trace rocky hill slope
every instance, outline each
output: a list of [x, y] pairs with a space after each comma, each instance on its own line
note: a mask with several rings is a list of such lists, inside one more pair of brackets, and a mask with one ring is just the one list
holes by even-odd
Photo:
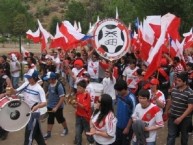
[[[22, 2], [26, 7], [29, 10], [27, 11], [33, 15], [33, 16], [41, 21], [43, 25], [48, 26], [48, 25], [51, 21], [52, 18], [56, 16], [60, 19], [62, 20], [65, 19], [64, 16], [65, 12], [68, 8], [68, 2], [69, 4], [71, 0], [22, 0]], [[76, 0], [85, 3], [83, 2], [88, 2], [88, 0]]]

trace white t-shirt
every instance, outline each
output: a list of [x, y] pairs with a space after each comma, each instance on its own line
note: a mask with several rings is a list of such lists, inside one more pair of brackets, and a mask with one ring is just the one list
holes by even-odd
[[[157, 105], [155, 99], [154, 100], [155, 97], [159, 99], [158, 100], [164, 103], [165, 105], [166, 103], [165, 97], [162, 91], [158, 90], [157, 91], [155, 94], [155, 95], [154, 97], [151, 90], [149, 90], [150, 95], [150, 99], [151, 103], [155, 104], [156, 105]], [[162, 110], [162, 109], [161, 108], [161, 110]]]
[[10, 68], [11, 76], [14, 77], [19, 77], [20, 75], [20, 71], [17, 71], [12, 73], [12, 71], [19, 70], [20, 69], [20, 65], [19, 61], [10, 61]]
[[95, 94], [94, 87], [91, 83], [89, 83], [86, 88], [86, 91], [90, 94], [91, 100], [91, 107], [94, 107]]
[[[82, 80], [83, 80], [83, 76], [82, 75], [78, 76], [81, 71], [84, 70], [84, 68], [81, 68], [79, 71], [77, 68], [73, 68], [72, 71], [72, 72], [74, 75], [75, 77], [76, 75], [76, 79], [74, 83], [74, 88], [77, 88], [77, 83]], [[83, 71], [83, 72], [84, 72], [85, 71]]]
[[[133, 120], [142, 120], [144, 123], [145, 121], [146, 127], [157, 126], [163, 127], [164, 125], [163, 119], [162, 117], [162, 113], [159, 107], [151, 103], [147, 108], [142, 108], [141, 104], [139, 102], [136, 107], [133, 114], [132, 115]], [[151, 131], [149, 131], [149, 136], [150, 137], [146, 138], [146, 142], [155, 142], [156, 140], [157, 131], [155, 130]], [[136, 136], [134, 136], [133, 141], [136, 142]]]
[[20, 87], [15, 90], [18, 92], [19, 92], [23, 89], [25, 89], [21, 92], [24, 96], [24, 102], [26, 102], [30, 107], [31, 108], [34, 104], [43, 102], [47, 102], [46, 101], [45, 93], [42, 87], [37, 83], [33, 85], [30, 85], [29, 82], [24, 82], [26, 83], [23, 83]]
[[132, 70], [129, 65], [128, 68], [127, 66], [123, 72], [123, 76], [127, 77], [126, 78], [126, 81], [128, 85], [129, 88], [131, 88], [135, 89], [136, 87], [137, 82], [138, 84], [138, 78], [136, 74], [136, 69], [137, 71], [138, 67], [134, 67], [136, 68]]
[[56, 72], [54, 73], [60, 73], [60, 63], [61, 65], [60, 58], [58, 57], [54, 58], [53, 59], [54, 62], [56, 67]]
[[102, 123], [97, 124], [96, 122], [98, 117], [100, 113], [99, 111], [94, 117], [92, 115], [91, 120], [91, 121], [96, 129], [96, 130], [100, 131], [105, 132], [110, 136], [113, 138], [108, 138], [97, 135], [93, 135], [95, 141], [100, 144], [106, 145], [111, 144], [115, 141], [116, 137], [116, 126], [117, 120], [115, 116], [112, 112], [109, 112], [107, 116], [100, 122]]
[[114, 101], [116, 99], [116, 95], [115, 91], [114, 86], [116, 82], [116, 80], [114, 76], [112, 80], [111, 81], [110, 77], [106, 78], [108, 77], [105, 77], [102, 82], [103, 86], [103, 93], [105, 94], [109, 94], [112, 98]]
[[90, 59], [89, 58], [88, 63], [87, 72], [89, 73], [90, 77], [94, 79], [98, 79], [99, 77], [99, 61], [95, 61], [95, 62]]

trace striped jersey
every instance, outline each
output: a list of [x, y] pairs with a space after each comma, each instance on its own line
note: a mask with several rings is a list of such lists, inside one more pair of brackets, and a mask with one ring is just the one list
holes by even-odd
[[34, 104], [42, 102], [46, 102], [45, 92], [44, 91], [42, 87], [37, 83], [33, 85], [31, 85], [27, 82], [23, 83], [20, 87], [16, 89], [18, 93], [19, 92], [22, 90], [23, 90], [22, 93], [24, 96], [24, 100], [30, 107], [30, 109], [33, 105], [34, 107]]
[[[177, 117], [181, 116], [185, 111], [188, 107], [188, 104], [193, 104], [193, 90], [191, 89], [189, 88], [191, 87], [187, 87], [186, 89], [181, 92], [180, 93], [179, 89], [175, 88], [172, 90], [171, 97], [172, 101], [171, 108], [171, 115]], [[190, 114], [186, 117], [191, 117], [191, 114]]]

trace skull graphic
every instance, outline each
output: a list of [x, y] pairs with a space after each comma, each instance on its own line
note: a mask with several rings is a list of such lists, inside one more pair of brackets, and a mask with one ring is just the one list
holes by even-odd
[[94, 32], [93, 46], [96, 50], [97, 53], [101, 56], [111, 61], [111, 60], [115, 60], [120, 58], [128, 52], [130, 43], [129, 32], [127, 27], [121, 22], [115, 19], [108, 18], [98, 22], [95, 27]]
[[115, 25], [107, 25], [103, 27], [99, 32], [98, 39], [99, 43], [105, 52], [112, 54], [117, 52], [121, 50], [123, 46], [124, 42], [124, 38], [123, 33], [120, 29], [120, 28]]

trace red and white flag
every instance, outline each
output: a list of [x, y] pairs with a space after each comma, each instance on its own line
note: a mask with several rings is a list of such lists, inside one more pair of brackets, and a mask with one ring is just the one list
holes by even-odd
[[76, 21], [74, 21], [74, 27], [77, 31], [78, 30], [78, 26]]
[[145, 20], [144, 19], [142, 28], [141, 33], [141, 40], [140, 38], [141, 44], [141, 58], [146, 61], [148, 59], [149, 53], [152, 48], [153, 47], [155, 38], [153, 29], [150, 27], [152, 26], [150, 26], [148, 21]]
[[150, 51], [148, 60], [146, 61], [150, 64], [149, 65], [145, 74], [144, 79], [148, 79], [158, 68], [160, 66], [160, 62], [162, 57], [162, 48], [165, 47], [164, 44], [166, 32], [166, 24], [163, 24], [161, 28], [162, 28], [161, 30], [161, 34], [156, 44], [155, 43], [155, 47]]
[[84, 37], [84, 34], [79, 33], [71, 24], [69, 21], [63, 21], [61, 25], [60, 24], [60, 28], [59, 28], [61, 33], [65, 36], [66, 36], [66, 37], [68, 40], [67, 44], [72, 44], [76, 42]]
[[30, 30], [29, 29], [26, 33], [27, 37], [26, 35], [27, 39], [31, 40], [35, 43], [41, 42], [40, 41], [40, 39], [39, 35], [40, 37], [40, 32], [39, 28], [35, 31], [37, 32], [33, 32]]
[[193, 32], [192, 27], [189, 32], [183, 34], [184, 38], [185, 36], [184, 41], [184, 49], [190, 48], [193, 47]]
[[50, 48], [59, 48], [57, 47], [65, 49], [68, 41], [66, 37], [61, 33], [59, 29], [59, 25], [57, 23], [56, 29], [56, 33], [54, 37], [52, 38], [51, 39]]
[[167, 34], [169, 34], [171, 38], [175, 41], [176, 40], [180, 40], [180, 37], [178, 29], [179, 29], [181, 21], [181, 19], [170, 13], [165, 14], [167, 15], [162, 16], [161, 21], [161, 23], [166, 23], [167, 25]]
[[155, 15], [157, 16], [147, 16], [146, 19], [147, 22], [150, 26], [154, 32], [154, 37], [158, 39], [160, 37], [161, 31], [161, 16], [159, 15]]
[[28, 51], [22, 46], [21, 45], [21, 50], [23, 57], [29, 57], [30, 55], [29, 51]]
[[48, 40], [51, 36], [51, 34], [45, 30], [39, 20], [38, 19], [38, 23], [40, 31], [41, 45], [42, 52], [43, 51], [46, 49], [46, 45], [48, 42]]
[[68, 49], [73, 47], [77, 47], [75, 46], [77, 45], [81, 42], [86, 40], [90, 38], [90, 36], [86, 36], [86, 35], [79, 32], [73, 27], [69, 21], [63, 21], [59, 28], [61, 33], [66, 37], [68, 41], [67, 42], [67, 47]]
[[82, 29], [81, 24], [82, 23], [78, 22], [78, 30], [77, 30], [80, 34], [82, 31]]

